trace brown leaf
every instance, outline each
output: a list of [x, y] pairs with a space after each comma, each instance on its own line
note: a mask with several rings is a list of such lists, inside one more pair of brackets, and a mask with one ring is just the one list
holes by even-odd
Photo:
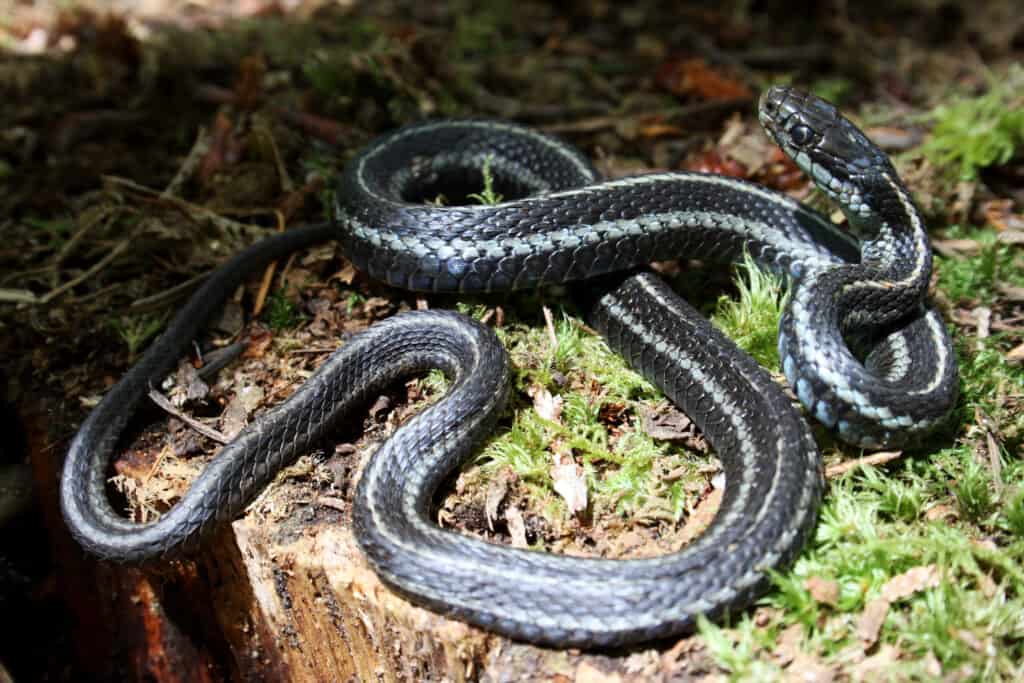
[[718, 175], [724, 175], [739, 178], [747, 178], [749, 174], [746, 167], [733, 159], [723, 156], [715, 150], [710, 150], [699, 157], [687, 163], [686, 169], [703, 173], [710, 173]]
[[[1000, 241], [1019, 244], [1024, 241], [1024, 215], [1013, 212], [1014, 200], [1010, 199], [998, 199], [985, 202], [980, 207], [987, 223], [991, 225], [1001, 232]], [[1003, 235], [1011, 235], [1004, 240]], [[1011, 232], [1017, 232], [1017, 235], [1012, 235]]]
[[644, 431], [653, 439], [670, 441], [679, 440], [686, 440], [692, 438], [694, 434], [694, 425], [686, 414], [672, 406], [668, 406], [660, 410], [654, 409], [644, 405], [641, 410], [643, 426]]
[[778, 636], [776, 647], [772, 654], [773, 657], [779, 665], [784, 666], [793, 661], [800, 654], [800, 646], [804, 639], [804, 628], [802, 624], [797, 623], [788, 627]]
[[877, 598], [866, 605], [857, 622], [857, 634], [865, 650], [869, 649], [877, 642], [879, 634], [887, 616], [890, 605], [889, 601], [883, 598]]
[[252, 330], [247, 347], [243, 355], [244, 358], [257, 359], [262, 358], [273, 339], [273, 335], [268, 330], [258, 327]]
[[220, 430], [227, 438], [233, 438], [245, 427], [251, 414], [264, 401], [264, 392], [262, 388], [256, 385], [249, 385], [241, 388], [230, 401], [224, 410], [220, 418]]
[[529, 547], [526, 536], [526, 526], [521, 512], [516, 506], [509, 506], [505, 512], [505, 517], [511, 539], [511, 545], [515, 548], [525, 549]]
[[951, 634], [969, 647], [977, 652], [982, 653], [987, 649], [984, 641], [972, 632], [966, 629], [950, 629]]
[[485, 512], [489, 530], [494, 531], [493, 523], [497, 516], [497, 512], [500, 505], [505, 498], [508, 492], [510, 484], [515, 479], [515, 473], [509, 468], [505, 466], [494, 479], [490, 481], [485, 498]]
[[223, 112], [218, 112], [214, 120], [209, 139], [208, 150], [201, 160], [197, 174], [200, 184], [206, 188], [214, 174], [223, 168], [237, 163], [241, 157], [242, 149], [244, 144], [235, 132], [234, 122]]
[[712, 522], [720, 507], [724, 489], [720, 487], [714, 489], [698, 503], [697, 507], [688, 518], [684, 526], [679, 533], [679, 539], [676, 544], [677, 550], [701, 534]]
[[555, 455], [555, 462], [551, 471], [554, 489], [565, 501], [571, 513], [575, 514], [584, 511], [588, 504], [588, 493], [586, 481], [583, 475], [583, 469], [568, 457], [566, 462], [559, 462], [559, 458]]
[[583, 661], [577, 666], [573, 683], [621, 683], [622, 677], [617, 673], [606, 673], [600, 670], [587, 661]]
[[561, 415], [563, 403], [563, 398], [554, 396], [544, 387], [538, 386], [534, 386], [527, 392], [533, 399], [534, 409], [540, 417], [556, 424], [561, 424]]
[[853, 673], [854, 680], [871, 682], [885, 680], [891, 680], [890, 675], [901, 654], [897, 648], [884, 643], [879, 649], [877, 653], [863, 660]]
[[979, 241], [971, 239], [932, 239], [933, 248], [942, 255], [951, 258], [958, 258], [964, 256], [970, 256], [979, 254], [982, 248]]
[[997, 238], [999, 242], [1006, 244], [1017, 245], [1024, 244], [1024, 230], [1018, 229], [1008, 230], [999, 234]]
[[349, 262], [345, 262], [344, 266], [338, 271], [329, 277], [328, 280], [337, 280], [347, 285], [352, 284], [357, 274], [356, 268]]
[[1024, 344], [1020, 344], [1012, 349], [1006, 353], [1006, 360], [1013, 362], [1017, 362], [1024, 361]]
[[252, 55], [243, 58], [240, 64], [239, 76], [234, 85], [234, 91], [236, 98], [236, 105], [240, 108], [246, 110], [255, 109], [263, 97], [264, 91], [264, 80], [267, 70], [267, 65], [260, 55]]
[[752, 93], [746, 85], [732, 77], [716, 69], [703, 60], [696, 59], [672, 59], [662, 64], [655, 76], [657, 83], [675, 95], [692, 95], [704, 100], [723, 100], [744, 99], [752, 97]]
[[924, 516], [927, 521], [934, 521], [948, 519], [954, 522], [958, 517], [957, 511], [951, 506], [944, 504], [937, 504], [927, 510]]
[[882, 597], [890, 602], [895, 602], [929, 588], [933, 588], [939, 585], [940, 579], [940, 573], [937, 565], [932, 564], [915, 567], [889, 580], [882, 588]]
[[639, 136], [650, 139], [666, 137], [680, 137], [684, 135], [685, 131], [680, 127], [670, 124], [659, 122], [652, 122], [652, 123], [641, 125], [639, 129]]
[[890, 152], [907, 150], [920, 144], [923, 137], [922, 130], [914, 128], [908, 129], [886, 126], [872, 126], [864, 131], [873, 142], [883, 149]]
[[839, 585], [835, 580], [822, 578], [817, 576], [811, 576], [805, 582], [805, 587], [816, 601], [833, 607], [837, 606], [839, 597]]
[[837, 672], [836, 667], [827, 665], [812, 655], [805, 653], [798, 653], [786, 670], [784, 680], [802, 683], [830, 683], [835, 680]]

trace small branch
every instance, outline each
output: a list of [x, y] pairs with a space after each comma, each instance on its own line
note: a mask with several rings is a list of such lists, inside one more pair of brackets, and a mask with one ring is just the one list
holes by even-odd
[[129, 308], [132, 313], [144, 312], [158, 309], [171, 302], [176, 300], [196, 287], [210, 275], [209, 271], [195, 276], [179, 284], [149, 296], [138, 299], [131, 303]]
[[542, 307], [547, 330], [552, 346], [552, 353], [556, 353], [558, 346], [558, 340], [554, 325], [553, 317], [550, 308], [546, 305]]
[[119, 243], [103, 258], [82, 274], [40, 296], [36, 296], [31, 291], [22, 289], [0, 289], [0, 302], [27, 303], [35, 305], [46, 304], [59, 296], [90, 278], [105, 268], [131, 244], [130, 238]]
[[865, 456], [851, 461], [847, 461], [827, 468], [825, 473], [826, 479], [833, 479], [857, 468], [863, 465], [869, 465], [873, 466], [883, 464], [902, 457], [902, 451], [882, 451]]
[[152, 401], [165, 411], [184, 422], [196, 431], [221, 444], [227, 444], [230, 440], [226, 435], [202, 423], [187, 415], [174, 406], [163, 394], [151, 388], [148, 394]]
[[[264, 272], [254, 305], [253, 311], [253, 315], [257, 316], [261, 313], [272, 282], [277, 265], [276, 260], [269, 263]], [[275, 211], [277, 222], [278, 232], [283, 232], [285, 228], [285, 220], [283, 214], [279, 211]]]
[[179, 194], [181, 189], [188, 180], [193, 176], [209, 149], [209, 137], [205, 128], [200, 127], [195, 141], [188, 155], [182, 163], [174, 177], [159, 196], [170, 198]]
[[101, 177], [105, 183], [111, 184], [151, 198], [156, 202], [165, 204], [179, 209], [187, 216], [193, 220], [203, 219], [208, 221], [225, 234], [235, 237], [246, 234], [265, 234], [254, 226], [234, 221], [204, 207], [186, 201], [176, 197], [165, 196], [160, 192], [121, 177], [105, 175]]

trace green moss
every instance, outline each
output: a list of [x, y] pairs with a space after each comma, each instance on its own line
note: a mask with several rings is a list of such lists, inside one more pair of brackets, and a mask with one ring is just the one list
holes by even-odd
[[961, 422], [974, 421], [976, 411], [981, 411], [999, 431], [1007, 444], [1015, 445], [1024, 437], [1024, 415], [1017, 404], [1019, 397], [1024, 397], [1024, 366], [1006, 359], [1006, 350], [1018, 340], [1006, 337], [1005, 333], [997, 333], [983, 340], [956, 334], [954, 339], [958, 354], [962, 393], [961, 408]]
[[1001, 81], [993, 79], [986, 94], [973, 98], [957, 98], [936, 108], [932, 113], [935, 123], [929, 138], [922, 150], [936, 165], [954, 167], [962, 180], [975, 180], [979, 170], [992, 165], [1007, 163], [1024, 143], [1024, 108], [1019, 94], [1024, 83], [1024, 69], [1016, 66]]
[[139, 315], [134, 317], [124, 316], [110, 320], [110, 324], [128, 347], [130, 357], [134, 358], [146, 343], [150, 339], [163, 327], [166, 320], [165, 316], [155, 315]]
[[283, 288], [272, 293], [267, 299], [263, 317], [272, 330], [279, 331], [295, 327], [302, 320], [302, 316], [297, 307], [287, 296]]
[[978, 229], [963, 229], [955, 225], [947, 231], [947, 238], [974, 240], [980, 246], [977, 254], [954, 257], [939, 256], [936, 260], [939, 288], [954, 302], [968, 301], [989, 304], [996, 298], [998, 283], [1024, 285], [1024, 275], [1014, 261], [1015, 255], [1008, 246], [998, 241], [997, 236], [992, 230]]
[[973, 458], [968, 458], [959, 476], [952, 484], [952, 490], [956, 498], [961, 513], [964, 518], [975, 523], [980, 523], [991, 514], [995, 503], [990, 473]]
[[749, 256], [745, 256], [744, 261], [740, 266], [737, 280], [738, 298], [720, 297], [711, 319], [721, 330], [763, 366], [770, 369], [777, 368], [779, 363], [777, 347], [777, 331], [784, 301], [780, 279], [760, 269]]

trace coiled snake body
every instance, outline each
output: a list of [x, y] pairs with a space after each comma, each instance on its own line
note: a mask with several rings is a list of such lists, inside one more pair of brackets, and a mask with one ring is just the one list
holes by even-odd
[[[433, 311], [402, 313], [354, 337], [283, 404], [269, 411], [221, 451], [179, 502], [158, 521], [140, 526], [118, 515], [105, 494], [106, 467], [134, 404], [171, 369], [203, 324], [247, 273], [284, 253], [334, 237], [356, 266], [394, 285], [418, 290], [490, 292], [586, 279], [673, 257], [732, 260], [747, 252], [763, 267], [788, 276], [792, 286], [778, 336], [784, 374], [809, 413], [846, 440], [867, 447], [905, 444], [931, 431], [951, 413], [957, 385], [952, 346], [940, 318], [925, 302], [931, 267], [930, 247], [921, 218], [888, 159], [830, 104], [790, 89], [774, 87], [762, 99], [758, 115], [768, 133], [843, 209], [859, 242], [794, 200], [749, 183], [713, 175], [669, 172], [603, 182], [580, 153], [553, 139], [512, 124], [450, 120], [415, 125], [378, 140], [349, 164], [338, 189], [338, 224], [305, 227], [259, 242], [214, 274], [140, 360], [89, 415], [72, 443], [62, 478], [61, 499], [67, 525], [84, 548], [106, 559], [137, 562], [193, 549], [217, 525], [237, 517], [280, 468], [325, 437], [339, 420], [402, 376], [439, 367], [453, 380], [446, 396], [398, 429], [366, 466], [355, 495], [354, 520], [358, 543], [385, 583], [423, 605], [511, 637], [558, 646], [605, 647], [665, 636], [691, 628], [696, 617], [744, 607], [766, 588], [768, 571], [791, 561], [813, 527], [823, 486], [820, 457], [808, 427], [767, 373], [650, 273], [621, 274], [592, 287], [587, 317], [608, 343], [690, 415], [718, 453], [727, 481], [721, 509], [707, 532], [680, 552], [657, 558], [622, 561], [558, 556], [498, 546], [441, 529], [431, 521], [432, 493], [490, 432], [508, 394], [507, 356], [491, 330], [455, 312]], [[478, 188], [485, 160], [509, 201], [492, 206], [425, 206], [426, 197]]]

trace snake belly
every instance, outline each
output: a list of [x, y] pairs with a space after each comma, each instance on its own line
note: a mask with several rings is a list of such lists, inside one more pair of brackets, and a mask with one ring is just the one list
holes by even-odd
[[[357, 540], [370, 563], [389, 587], [432, 609], [514, 638], [555, 646], [614, 646], [668, 636], [692, 628], [697, 617], [743, 608], [767, 588], [769, 571], [790, 562], [812, 529], [823, 487], [820, 456], [808, 426], [767, 373], [652, 274], [628, 272], [651, 261], [684, 257], [730, 261], [748, 253], [762, 267], [787, 276], [793, 284], [778, 337], [783, 370], [807, 411], [845, 440], [865, 446], [904, 444], [932, 431], [949, 416], [956, 397], [956, 368], [947, 331], [925, 300], [931, 261], [924, 224], [887, 158], [828, 103], [787, 88], [769, 89], [758, 112], [767, 132], [847, 214], [858, 240], [792, 199], [748, 182], [707, 174], [663, 173], [603, 182], [581, 153], [557, 140], [511, 123], [445, 120], [409, 126], [373, 143], [349, 164], [339, 184], [337, 225], [312, 226], [266, 239], [235, 258], [209, 280], [141, 359], [93, 410], [72, 442], [62, 478], [61, 504], [72, 535], [90, 552], [115, 561], [143, 561], [194, 549], [218, 525], [237, 517], [279, 469], [326, 437], [335, 426], [391, 382], [437, 367], [453, 381], [448, 394], [397, 430], [368, 463], [357, 488], [353, 517]], [[106, 468], [133, 406], [175, 363], [201, 327], [248, 272], [286, 252], [335, 237], [355, 266], [392, 285], [421, 291], [495, 292], [589, 279], [586, 318], [631, 365], [660, 387], [701, 429], [721, 460], [727, 481], [720, 511], [707, 531], [685, 549], [663, 557], [623, 561], [559, 556], [498, 546], [442, 529], [432, 521], [433, 494], [491, 431], [508, 393], [507, 357], [491, 330], [463, 316], [446, 311], [402, 313], [352, 338], [285, 402], [266, 413], [223, 450], [167, 515], [145, 526], [129, 522], [113, 509], [104, 489]], [[426, 206], [441, 192], [457, 197], [479, 189], [485, 163], [509, 200], [493, 206]]]

